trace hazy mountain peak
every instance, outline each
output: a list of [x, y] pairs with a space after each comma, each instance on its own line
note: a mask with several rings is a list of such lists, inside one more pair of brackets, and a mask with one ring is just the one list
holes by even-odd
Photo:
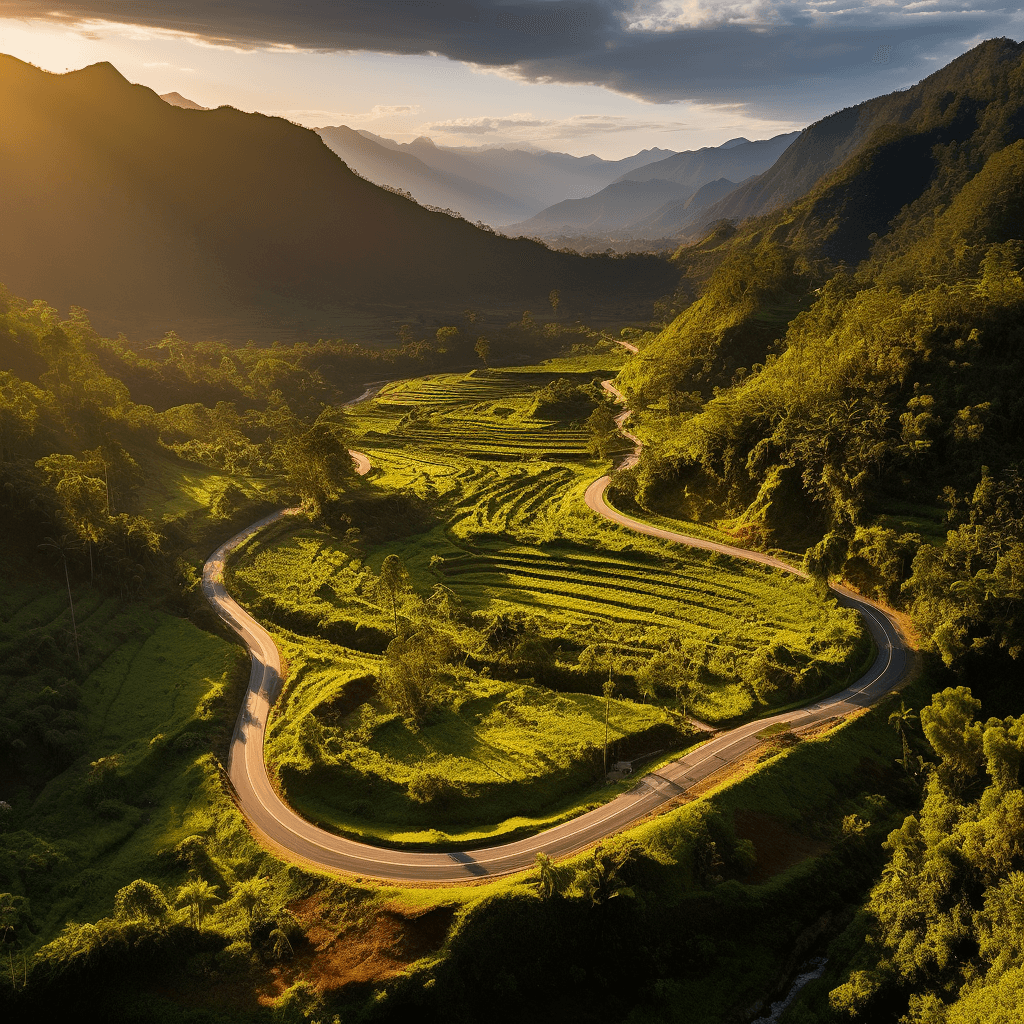
[[199, 104], [183, 96], [179, 93], [175, 91], [164, 94], [160, 94], [160, 98], [170, 105], [186, 109], [202, 110], [206, 110], [210, 109]]
[[749, 144], [749, 140], [744, 137], [737, 137], [726, 142], [717, 147], [719, 150], [727, 150], [743, 144]]
[[429, 147], [433, 149], [438, 148], [431, 138], [424, 136], [419, 136], [409, 145], [414, 146]]
[[75, 78], [81, 81], [94, 82], [92, 81], [116, 83], [117, 85], [130, 84], [117, 68], [109, 62], [103, 61], [78, 70], [72, 71], [61, 77]]

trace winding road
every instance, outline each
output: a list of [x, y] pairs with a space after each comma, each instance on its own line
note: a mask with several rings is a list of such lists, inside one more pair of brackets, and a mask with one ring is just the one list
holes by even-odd
[[[223, 581], [224, 564], [230, 552], [273, 521], [297, 511], [289, 508], [266, 517], [220, 545], [204, 566], [203, 591], [212, 606], [248, 647], [253, 662], [250, 681], [231, 741], [227, 770], [240, 810], [261, 842], [287, 859], [299, 861], [317, 869], [389, 881], [452, 884], [512, 874], [533, 867], [538, 851], [557, 858], [576, 853], [648, 816], [758, 745], [758, 734], [780, 722], [796, 732], [853, 713], [876, 702], [906, 676], [911, 657], [892, 613], [838, 585], [831, 588], [841, 602], [861, 613], [879, 652], [869, 670], [855, 683], [834, 696], [802, 708], [744, 724], [714, 737], [684, 756], [643, 777], [632, 788], [603, 805], [527, 838], [479, 849], [438, 853], [387, 849], [336, 836], [308, 822], [282, 800], [271, 784], [263, 755], [267, 719], [282, 682], [280, 654], [269, 634], [227, 593]], [[605, 494], [611, 478], [605, 475], [587, 488], [586, 502], [596, 513], [624, 527], [666, 541], [746, 559], [801, 576], [803, 572], [771, 556], [662, 529], [621, 514], [606, 503]], [[623, 429], [628, 410], [615, 419], [620, 429], [637, 447], [622, 465], [632, 465], [637, 459], [641, 442]], [[365, 454], [351, 452], [359, 474], [368, 473], [371, 464]], [[607, 381], [604, 387], [621, 402], [623, 396]]]

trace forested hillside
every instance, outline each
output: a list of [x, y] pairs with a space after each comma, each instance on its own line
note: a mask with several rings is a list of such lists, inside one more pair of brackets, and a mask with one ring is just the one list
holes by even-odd
[[[906, 94], [872, 102], [891, 119], [799, 202], [734, 229], [726, 227], [675, 257], [708, 277], [696, 296], [663, 331], [643, 337], [640, 355], [621, 374], [647, 443], [639, 467], [617, 477], [620, 500], [663, 515], [714, 522], [753, 546], [803, 551], [811, 574], [844, 578], [861, 590], [908, 611], [940, 675], [970, 688], [938, 702], [920, 717], [930, 748], [919, 739], [904, 747], [904, 766], [926, 789], [925, 809], [888, 840], [893, 859], [857, 926], [867, 939], [849, 979], [833, 964], [832, 995], [793, 1009], [791, 1020], [995, 1020], [996, 1006], [1012, 1003], [1022, 962], [1017, 947], [995, 938], [1011, 926], [1003, 909], [1024, 862], [1015, 810], [1021, 785], [1016, 719], [974, 723], [979, 714], [1021, 714], [1024, 702], [1017, 680], [1024, 647], [1024, 485], [1021, 474], [1024, 410], [1019, 384], [1024, 356], [1024, 46], [997, 39], [983, 44]], [[929, 881], [947, 870], [954, 873], [937, 892]], [[837, 956], [848, 956], [859, 940], [851, 934]]]
[[[804, 196], [875, 137], [888, 139], [916, 137], [916, 157], [905, 150], [909, 163], [903, 166], [896, 159], [889, 167], [894, 200], [905, 194], [893, 211], [889, 205], [875, 212], [870, 205], [878, 190], [864, 196], [865, 210], [882, 216], [883, 224], [907, 201], [923, 175], [928, 176], [926, 151], [934, 144], [946, 145], [952, 138], [960, 138], [965, 127], [991, 102], [1000, 103], [1007, 99], [1005, 65], [1014, 61], [1021, 45], [1006, 38], [989, 40], [960, 57], [911, 88], [879, 97], [837, 112], [809, 126], [772, 167], [709, 209], [702, 224], [709, 225], [722, 218], [736, 220], [770, 213]], [[935, 139], [926, 138], [929, 131], [937, 132]]]
[[532, 241], [505, 239], [376, 186], [352, 173], [315, 133], [285, 120], [231, 109], [189, 110], [167, 104], [148, 88], [130, 85], [109, 63], [55, 76], [6, 56], [0, 60], [0, 101], [6, 114], [0, 144], [0, 278], [18, 294], [42, 295], [62, 309], [73, 304], [89, 309], [112, 329], [164, 319], [164, 330], [204, 317], [218, 318], [221, 334], [246, 340], [249, 326], [280, 323], [300, 309], [309, 315], [311, 334], [333, 309], [420, 306], [457, 313], [466, 305], [534, 308], [556, 287], [578, 308], [616, 300], [641, 310], [674, 286], [675, 273], [656, 258], [583, 258], [550, 250]]

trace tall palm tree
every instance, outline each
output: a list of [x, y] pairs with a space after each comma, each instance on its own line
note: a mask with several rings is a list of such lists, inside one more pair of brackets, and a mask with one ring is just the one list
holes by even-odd
[[176, 900], [176, 906], [188, 908], [191, 926], [200, 931], [205, 919], [219, 900], [217, 893], [217, 887], [200, 878], [193, 878], [179, 888]]
[[271, 886], [268, 880], [260, 876], [237, 882], [231, 888], [232, 900], [244, 909], [247, 914], [249, 928], [250, 932], [255, 918], [262, 916], [266, 910]]
[[75, 545], [72, 539], [67, 535], [63, 534], [56, 538], [46, 537], [38, 547], [42, 550], [47, 550], [61, 559], [64, 569], [69, 600], [77, 662], [81, 664], [80, 650], [71, 589], [67, 561], [67, 553], [74, 549]]
[[909, 742], [907, 735], [907, 729], [909, 724], [917, 720], [916, 714], [906, 706], [905, 702], [901, 700], [900, 710], [891, 712], [888, 720], [889, 724], [896, 730], [901, 739], [902, 755], [901, 763], [907, 773], [910, 774]]

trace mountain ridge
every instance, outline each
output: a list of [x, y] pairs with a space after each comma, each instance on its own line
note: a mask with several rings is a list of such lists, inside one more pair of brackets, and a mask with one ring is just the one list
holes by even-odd
[[607, 161], [592, 155], [576, 157], [569, 154], [540, 150], [535, 151], [514, 147], [441, 147], [424, 135], [407, 144], [342, 125], [316, 129], [329, 146], [356, 171], [376, 183], [411, 192], [419, 200], [434, 206], [454, 209], [470, 220], [480, 220], [497, 227], [521, 221], [566, 198], [580, 198], [604, 187], [621, 174], [671, 151], [649, 150], [615, 161]]
[[79, 305], [100, 313], [115, 327], [144, 314], [173, 325], [185, 319], [217, 315], [243, 338], [249, 323], [272, 324], [298, 306], [311, 311], [421, 303], [461, 310], [469, 301], [536, 308], [554, 287], [582, 301], [616, 293], [627, 302], [647, 302], [672, 287], [675, 272], [656, 261], [587, 261], [531, 243], [506, 239], [422, 207], [354, 175], [313, 131], [279, 118], [222, 107], [204, 112], [173, 107], [145, 86], [131, 85], [110, 63], [53, 76], [8, 56], [0, 60], [0, 97], [8, 117], [0, 143], [0, 212], [6, 228], [0, 239], [0, 280], [20, 295], [43, 296], [60, 306]]

